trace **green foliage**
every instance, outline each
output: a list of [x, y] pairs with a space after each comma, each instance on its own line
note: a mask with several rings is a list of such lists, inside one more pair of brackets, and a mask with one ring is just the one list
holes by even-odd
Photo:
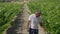
[[31, 2], [29, 3], [28, 6], [32, 13], [36, 12], [34, 11], [37, 10], [41, 10], [42, 16], [41, 14], [42, 18], [43, 24], [46, 30], [46, 34], [60, 34], [60, 0], [37, 0], [33, 1], [29, 1]]
[[6, 2], [4, 3], [0, 3], [0, 34], [2, 34], [2, 33], [9, 25], [14, 17], [15, 16], [19, 13], [20, 13], [22, 6], [22, 4], [10, 3]]

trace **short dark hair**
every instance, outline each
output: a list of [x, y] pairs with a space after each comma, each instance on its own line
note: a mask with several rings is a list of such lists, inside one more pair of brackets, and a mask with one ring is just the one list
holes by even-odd
[[41, 14], [41, 10], [37, 10], [35, 11]]

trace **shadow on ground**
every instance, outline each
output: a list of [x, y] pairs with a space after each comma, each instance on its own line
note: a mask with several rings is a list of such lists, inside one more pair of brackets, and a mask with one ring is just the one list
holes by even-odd
[[[17, 34], [21, 34], [22, 28], [22, 27], [24, 20], [22, 19], [23, 17], [23, 12], [21, 12], [21, 13], [17, 15], [17, 16], [11, 24], [11, 25], [6, 32], [6, 34]], [[18, 33], [18, 32], [19, 32], [20, 33]]]

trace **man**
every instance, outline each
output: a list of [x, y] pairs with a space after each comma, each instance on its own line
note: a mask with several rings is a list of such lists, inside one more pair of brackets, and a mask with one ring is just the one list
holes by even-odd
[[29, 34], [38, 34], [38, 25], [39, 23], [42, 28], [43, 28], [42, 22], [41, 19], [41, 12], [38, 10], [36, 10], [35, 14], [30, 15], [28, 19], [28, 23], [27, 28], [29, 32]]

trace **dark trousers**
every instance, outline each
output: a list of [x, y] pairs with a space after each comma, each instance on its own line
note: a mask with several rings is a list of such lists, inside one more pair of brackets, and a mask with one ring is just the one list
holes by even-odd
[[38, 29], [34, 29], [30, 28], [29, 30], [29, 34], [38, 34]]

